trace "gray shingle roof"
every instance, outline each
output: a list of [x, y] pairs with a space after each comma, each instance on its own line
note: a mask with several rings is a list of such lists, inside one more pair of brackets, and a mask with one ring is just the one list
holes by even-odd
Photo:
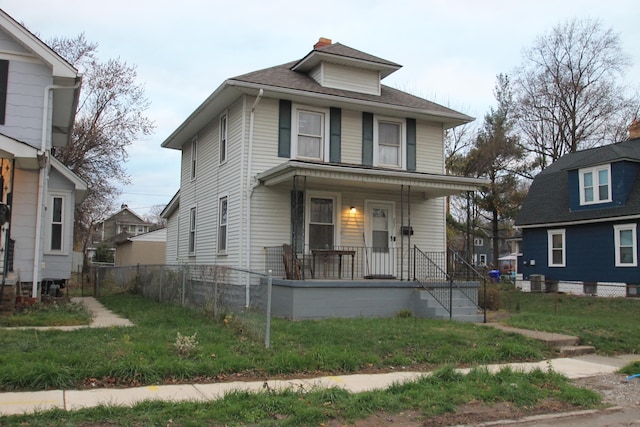
[[516, 226], [528, 226], [540, 224], [561, 223], [577, 221], [612, 218], [640, 214], [640, 177], [636, 178], [635, 182], [625, 205], [600, 209], [573, 211], [569, 210], [568, 191], [568, 171], [591, 166], [625, 160], [636, 162], [640, 162], [640, 138], [568, 154], [559, 159], [536, 176], [531, 186], [516, 220]]
[[332, 95], [357, 101], [368, 101], [396, 106], [420, 109], [434, 114], [450, 116], [456, 116], [462, 119], [471, 120], [468, 116], [443, 106], [385, 85], [381, 85], [381, 95], [372, 95], [351, 91], [324, 87], [319, 84], [311, 77], [305, 73], [297, 72], [290, 69], [298, 62], [296, 61], [252, 72], [231, 78], [228, 80], [270, 86], [285, 89], [290, 89], [325, 95]]

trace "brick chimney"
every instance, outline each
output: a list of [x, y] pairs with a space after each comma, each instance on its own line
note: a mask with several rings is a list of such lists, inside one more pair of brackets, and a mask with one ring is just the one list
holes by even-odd
[[318, 42], [313, 46], [315, 50], [323, 47], [328, 46], [332, 44], [332, 41], [333, 40], [322, 37], [320, 37]]
[[640, 122], [638, 119], [634, 119], [628, 128], [629, 135], [629, 139], [633, 139], [640, 138]]

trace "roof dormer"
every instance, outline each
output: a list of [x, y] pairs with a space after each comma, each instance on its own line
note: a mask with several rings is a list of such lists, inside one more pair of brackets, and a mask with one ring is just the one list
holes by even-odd
[[380, 95], [382, 79], [399, 69], [401, 65], [379, 58], [337, 43], [332, 43], [331, 39], [320, 38], [319, 42], [314, 45], [314, 49], [291, 68], [293, 71], [304, 72], [314, 79], [317, 83], [324, 87], [375, 95]]

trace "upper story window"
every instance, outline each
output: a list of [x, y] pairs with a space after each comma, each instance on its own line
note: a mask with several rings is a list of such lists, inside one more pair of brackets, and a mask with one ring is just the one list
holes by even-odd
[[548, 230], [548, 267], [566, 267], [566, 246], [565, 229], [555, 229], [553, 230]]
[[474, 246], [483, 246], [484, 243], [482, 238], [474, 238]]
[[376, 118], [376, 123], [374, 127], [374, 164], [378, 166], [396, 167], [399, 168], [404, 167], [403, 147], [405, 138], [403, 130], [404, 126], [403, 121], [383, 118]]
[[614, 225], [615, 261], [615, 267], [637, 267], [637, 245], [636, 224], [625, 224], [623, 225]]
[[219, 159], [221, 164], [227, 161], [227, 138], [228, 134], [227, 125], [227, 115], [226, 113], [220, 117], [219, 133], [220, 133], [219, 139], [220, 143], [219, 142], [220, 148]]
[[192, 140], [191, 146], [191, 150], [190, 173], [190, 177], [193, 181], [196, 177], [197, 164], [198, 144], [198, 138], [196, 137]]
[[294, 128], [292, 146], [292, 157], [323, 161], [328, 158], [328, 145], [326, 141], [326, 137], [329, 133], [327, 128], [328, 124], [328, 111], [298, 107], [293, 109], [294, 119]]
[[584, 205], [608, 202], [612, 201], [611, 190], [611, 176], [610, 165], [605, 165], [579, 170], [580, 196], [580, 204]]

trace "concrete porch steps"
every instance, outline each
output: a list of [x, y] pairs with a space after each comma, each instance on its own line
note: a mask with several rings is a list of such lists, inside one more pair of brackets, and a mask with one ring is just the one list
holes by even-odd
[[496, 328], [508, 332], [517, 333], [543, 342], [549, 346], [558, 350], [561, 355], [570, 357], [575, 356], [595, 353], [595, 347], [591, 346], [579, 345], [579, 339], [578, 337], [555, 333], [516, 328], [497, 323], [486, 323], [484, 325]]

